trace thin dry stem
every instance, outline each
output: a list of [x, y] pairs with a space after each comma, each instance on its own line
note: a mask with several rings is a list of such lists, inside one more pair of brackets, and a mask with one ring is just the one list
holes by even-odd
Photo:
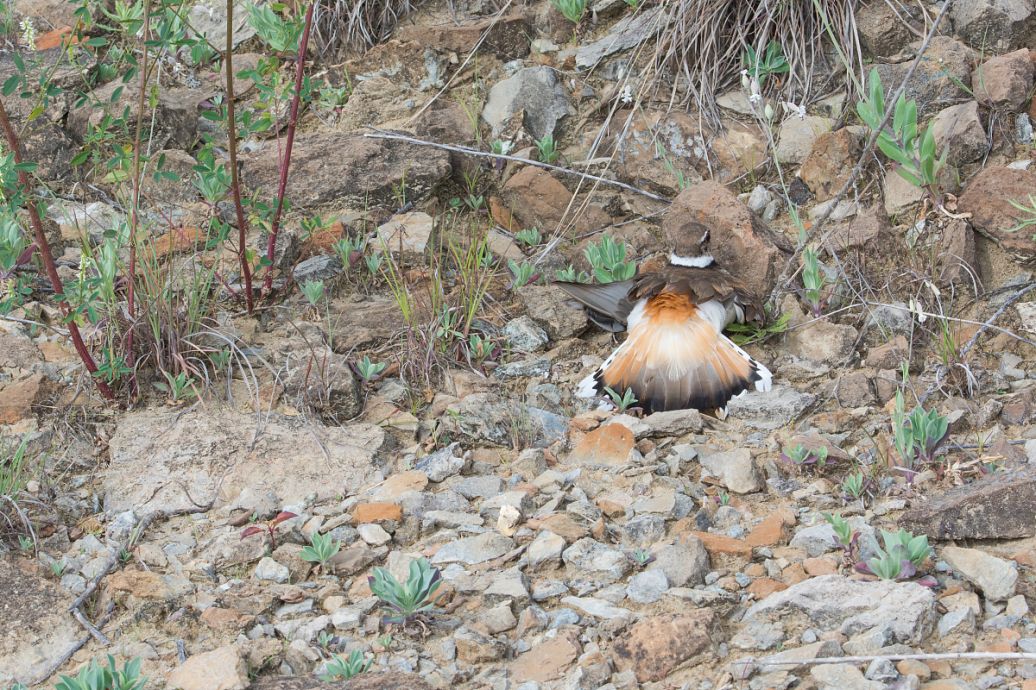
[[228, 123], [228, 151], [231, 176], [231, 189], [238, 228], [238, 249], [240, 268], [244, 285], [247, 313], [252, 314], [254, 307], [251, 270], [247, 256], [246, 236], [247, 228], [241, 197], [239, 175], [237, 161], [237, 145], [233, 61], [233, 10], [234, 0], [227, 0], [227, 34], [224, 61], [226, 76], [227, 113]]

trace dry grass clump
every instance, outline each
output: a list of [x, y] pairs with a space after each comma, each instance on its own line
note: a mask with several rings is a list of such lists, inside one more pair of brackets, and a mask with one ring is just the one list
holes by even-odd
[[314, 16], [314, 36], [319, 49], [333, 54], [364, 51], [387, 38], [400, 20], [415, 8], [415, 3], [410, 0], [320, 0], [316, 6]]
[[684, 106], [695, 106], [718, 124], [715, 96], [739, 85], [746, 47], [752, 46], [760, 56], [770, 41], [778, 42], [790, 67], [790, 72], [767, 82], [769, 94], [800, 105], [845, 84], [852, 90], [855, 79], [846, 70], [862, 74], [861, 50], [854, 17], [857, 0], [674, 0], [666, 4], [670, 15], [667, 28], [660, 32], [655, 58], [656, 71], [673, 89], [674, 100]]

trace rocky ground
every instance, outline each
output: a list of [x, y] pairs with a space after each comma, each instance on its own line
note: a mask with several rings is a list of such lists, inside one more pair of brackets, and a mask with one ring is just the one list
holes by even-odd
[[[193, 401], [174, 403], [155, 390], [126, 410], [96, 400], [64, 335], [31, 324], [56, 314], [44, 297], [0, 321], [0, 421], [4, 438], [27, 438], [33, 470], [21, 499], [39, 542], [0, 556], [0, 686], [75, 670], [102, 654], [141, 659], [149, 688], [216, 690], [315, 688], [814, 688], [830, 690], [1036, 688], [1036, 652], [1036, 621], [1028, 603], [1036, 577], [1036, 368], [1036, 303], [1028, 292], [1036, 245], [1013, 202], [1033, 194], [1033, 10], [1027, 3], [958, 0], [905, 87], [947, 153], [948, 212], [922, 208], [922, 194], [886, 165], [873, 162], [844, 198], [836, 199], [868, 139], [843, 88], [809, 103], [805, 117], [778, 107], [773, 146], [740, 88], [719, 95], [723, 128], [660, 102], [632, 110], [621, 94], [631, 50], [652, 38], [660, 9], [600, 0], [578, 33], [546, 2], [513, 5], [497, 18], [489, 5], [429, 3], [402, 21], [389, 40], [344, 63], [317, 59], [311, 69], [352, 79], [345, 104], [303, 114], [292, 160], [291, 215], [278, 257], [279, 281], [322, 278], [331, 289], [326, 309], [312, 310], [298, 293], [252, 318], [230, 303], [217, 324], [249, 363]], [[367, 226], [390, 240], [418, 293], [435, 277], [425, 259], [441, 248], [449, 199], [485, 195], [470, 215], [500, 260], [537, 258], [541, 276], [571, 264], [586, 271], [583, 249], [603, 232], [626, 242], [637, 261], [665, 251], [664, 233], [691, 218], [713, 227], [713, 253], [756, 291], [767, 295], [781, 276], [797, 238], [771, 157], [780, 163], [807, 227], [830, 210], [820, 260], [829, 278], [819, 319], [803, 299], [796, 273], [778, 303], [789, 329], [747, 348], [775, 373], [774, 390], [738, 397], [722, 420], [693, 411], [621, 415], [572, 397], [573, 388], [614, 346], [580, 310], [543, 282], [511, 290], [503, 272], [490, 289], [478, 326], [500, 346], [500, 355], [481, 365], [441, 367], [415, 382], [404, 319], [388, 285], [366, 281], [328, 249], [345, 231]], [[75, 276], [83, 232], [96, 239], [123, 213], [99, 180], [80, 181], [70, 162], [100, 109], [53, 101], [35, 121], [10, 101], [30, 158], [55, 191], [48, 213], [65, 276]], [[221, 74], [201, 70], [159, 91], [154, 141], [180, 175], [148, 183], [149, 213], [177, 221], [157, 245], [163, 260], [185, 272], [204, 254], [190, 227], [208, 212], [187, 180]], [[872, 2], [856, 13], [862, 46], [890, 89], [902, 82], [938, 6], [895, 17], [891, 3]], [[927, 534], [935, 550], [916, 577], [885, 581], [858, 572], [823, 513], [841, 514], [855, 528], [863, 559], [881, 543], [880, 529]], [[532, 141], [553, 132], [561, 143], [559, 164], [627, 183], [649, 195], [511, 163], [499, 165], [404, 141], [366, 137], [372, 126], [426, 140], [488, 149], [488, 140], [515, 140], [514, 155], [533, 156]], [[405, 626], [387, 624], [367, 577], [378, 566], [402, 579], [419, 556], [439, 569], [445, 581], [433, 612]], [[897, 471], [890, 412], [898, 389], [949, 418], [949, 435], [934, 462]], [[257, 137], [241, 146], [245, 186], [272, 192], [277, 180], [278, 139]], [[330, 655], [354, 650], [373, 660], [372, 669], [343, 685], [315, 680]], [[17, 1], [16, 14], [34, 16], [41, 32], [75, 22], [62, 2]], [[343, 547], [322, 569], [299, 557], [313, 533], [330, 534]], [[274, 542], [241, 532], [285, 510], [296, 516], [276, 525]], [[826, 463], [795, 464], [781, 454], [798, 445], [827, 451]], [[390, 365], [376, 381], [364, 382], [352, 366], [365, 355]], [[476, 63], [423, 111], [485, 33]], [[318, 212], [335, 222], [317, 234], [303, 233], [300, 218]], [[861, 497], [848, 496], [841, 482], [859, 468], [865, 480]], [[524, 247], [514, 231], [540, 227], [544, 244]], [[257, 46], [243, 35], [236, 61], [255, 64]], [[41, 70], [62, 51], [40, 46]], [[811, 665], [815, 658], [877, 657]], [[92, 638], [70, 608], [98, 627]], [[952, 658], [956, 652], [988, 652], [985, 658]], [[610, 168], [584, 162], [611, 155]], [[241, 103], [258, 97], [241, 84]]]

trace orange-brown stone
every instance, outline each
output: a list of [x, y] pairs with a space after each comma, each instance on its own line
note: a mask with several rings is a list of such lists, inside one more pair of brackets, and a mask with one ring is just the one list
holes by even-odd
[[812, 577], [817, 577], [822, 575], [837, 574], [839, 565], [830, 558], [820, 557], [815, 558], [808, 558], [803, 561], [802, 565], [805, 573]]
[[566, 463], [572, 465], [594, 464], [605, 465], [617, 465], [624, 464], [627, 460], [630, 452], [634, 446], [634, 437], [632, 431], [623, 425], [615, 423], [602, 426], [586, 434], [576, 445], [567, 458]]
[[700, 539], [710, 554], [724, 554], [741, 555], [746, 556], [751, 554], [752, 547], [746, 541], [712, 533], [700, 531], [690, 531], [689, 534]]
[[788, 584], [769, 578], [765, 577], [754, 580], [747, 588], [748, 592], [754, 595], [757, 600], [762, 600], [774, 593], [788, 588]]
[[353, 524], [372, 523], [386, 521], [400, 521], [402, 518], [402, 509], [400, 505], [394, 503], [380, 502], [374, 502], [370, 503], [363, 503], [357, 504], [353, 510], [352, 517]]

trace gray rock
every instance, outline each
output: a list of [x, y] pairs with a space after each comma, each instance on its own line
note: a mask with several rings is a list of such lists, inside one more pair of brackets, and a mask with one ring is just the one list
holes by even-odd
[[730, 640], [731, 644], [738, 649], [747, 650], [766, 650], [771, 649], [785, 641], [785, 630], [779, 622], [750, 621], [735, 635]]
[[950, 611], [942, 616], [938, 622], [937, 626], [937, 630], [939, 637], [945, 637], [955, 633], [969, 635], [975, 632], [976, 624], [976, 618], [972, 609], [968, 608], [961, 608]]
[[377, 248], [385, 247], [394, 254], [402, 253], [414, 259], [421, 260], [431, 239], [435, 226], [435, 220], [426, 213], [418, 212], [400, 213], [378, 227], [374, 241]]
[[1032, 28], [1033, 3], [1028, 0], [963, 0], [953, 3], [948, 15], [953, 22], [955, 32], [977, 49], [1000, 52], [1025, 45], [1031, 35]]
[[295, 266], [292, 272], [293, 280], [300, 285], [310, 281], [327, 281], [342, 273], [343, 269], [340, 259], [334, 255], [316, 255], [301, 262]]
[[524, 608], [529, 603], [529, 594], [525, 576], [518, 568], [514, 567], [494, 574], [492, 582], [483, 595], [490, 604], [505, 600], [513, 601], [515, 606]]
[[532, 595], [533, 600], [538, 602], [543, 601], [567, 594], [570, 590], [564, 583], [558, 580], [546, 580], [535, 584], [533, 588]]
[[941, 551], [940, 556], [951, 567], [983, 592], [987, 599], [994, 601], [1003, 601], [1013, 596], [1018, 577], [1018, 571], [1015, 563], [997, 557], [978, 549], [972, 549], [946, 545]]
[[[189, 15], [190, 19], [188, 25], [196, 35], [205, 37], [210, 45], [225, 46], [228, 31], [226, 5], [222, 0], [199, 0], [192, 4]], [[256, 5], [252, 0], [234, 0], [234, 25], [232, 35], [232, 44], [235, 48], [256, 34], [256, 30], [249, 20], [249, 10]]]
[[564, 561], [568, 566], [589, 576], [597, 578], [607, 582], [612, 582], [620, 579], [631, 569], [631, 563], [623, 552], [605, 545], [589, 537], [585, 537], [577, 541], [564, 551], [562, 555]]
[[530, 316], [524, 315], [508, 322], [503, 329], [503, 333], [512, 349], [523, 352], [536, 352], [544, 348], [549, 342], [549, 336]]
[[494, 136], [498, 135], [517, 112], [524, 111], [524, 127], [533, 138], [538, 140], [549, 134], [553, 134], [558, 121], [574, 112], [565, 89], [556, 71], [546, 66], [521, 68], [515, 75], [496, 84], [491, 88], [481, 117], [490, 125]]
[[576, 67], [581, 70], [594, 67], [604, 58], [615, 53], [636, 47], [659, 31], [664, 22], [658, 20], [662, 10], [660, 6], [635, 13], [628, 14], [613, 24], [606, 35], [591, 43], [582, 45], [576, 50], [575, 57]]
[[801, 392], [791, 387], [775, 384], [769, 392], [748, 391], [730, 400], [727, 406], [727, 413], [731, 418], [743, 420], [747, 424], [756, 428], [775, 429], [790, 423], [816, 400], [816, 396], [810, 393]]
[[415, 468], [424, 472], [428, 477], [430, 481], [437, 483], [443, 481], [447, 478], [459, 474], [465, 464], [465, 460], [456, 454], [461, 446], [457, 441], [448, 446], [426, 456], [416, 462]]
[[827, 630], [836, 629], [848, 636], [881, 625], [889, 625], [896, 641], [906, 644], [919, 644], [934, 628], [936, 616], [936, 599], [931, 590], [912, 582], [899, 583], [886, 581], [867, 582], [850, 580], [838, 575], [826, 575], [800, 582], [785, 590], [773, 594], [749, 608], [744, 620], [782, 620], [790, 616], [801, 617], [809, 626]]
[[466, 498], [470, 499], [481, 498], [487, 498], [500, 493], [502, 485], [502, 480], [498, 477], [491, 475], [481, 475], [483, 476], [460, 477], [446, 483], [449, 487]]
[[912, 325], [912, 316], [908, 305], [901, 302], [892, 302], [888, 304], [878, 305], [871, 309], [866, 323], [868, 327], [876, 327], [881, 334], [890, 337], [894, 333], [910, 334]]
[[[936, 36], [931, 41], [925, 54], [927, 59], [919, 64], [907, 84], [905, 92], [906, 98], [916, 100], [920, 115], [931, 114], [936, 108], [968, 96], [958, 85], [971, 88], [971, 67], [974, 54], [967, 46], [948, 36]], [[898, 63], [876, 65], [882, 84], [890, 88], [901, 83], [910, 67], [910, 60]], [[908, 54], [915, 53], [920, 46], [919, 39], [903, 49]]]
[[94, 246], [103, 242], [105, 231], [127, 221], [126, 216], [108, 204], [99, 201], [86, 204], [81, 204], [64, 200], [57, 200], [47, 207], [47, 217], [57, 223], [63, 236], [86, 236]]
[[622, 528], [622, 539], [624, 543], [640, 547], [646, 547], [662, 539], [666, 532], [665, 520], [662, 516], [653, 514], [645, 514], [632, 517]]
[[642, 422], [648, 426], [648, 431], [642, 435], [650, 438], [663, 437], [678, 437], [690, 433], [700, 433], [703, 427], [702, 415], [696, 410], [690, 409], [674, 410], [653, 413], [643, 418]]
[[501, 365], [494, 370], [493, 375], [496, 379], [504, 380], [517, 378], [544, 377], [548, 376], [550, 372], [550, 360], [546, 357], [537, 357], [509, 362]]
[[515, 442], [514, 434], [519, 434], [519, 442], [528, 447], [546, 447], [557, 441], [563, 440], [567, 437], [568, 418], [556, 413], [526, 405], [519, 401], [493, 393], [474, 393], [449, 406], [450, 413], [441, 422], [447, 431], [479, 441], [510, 447]]
[[579, 610], [588, 615], [606, 620], [627, 619], [631, 617], [631, 612], [627, 609], [617, 607], [603, 600], [591, 597], [579, 597], [570, 596], [562, 598], [561, 603]]
[[874, 659], [869, 665], [864, 674], [867, 679], [877, 681], [895, 681], [900, 675], [891, 660], [887, 659]]
[[752, 493], [761, 490], [764, 485], [761, 477], [753, 462], [750, 450], [740, 448], [735, 450], [709, 454], [701, 458], [701, 463], [706, 476], [719, 478], [720, 482], [729, 490], [735, 493], [742, 494]]
[[833, 323], [824, 319], [791, 331], [787, 336], [788, 351], [794, 355], [811, 361], [830, 365], [846, 359], [852, 355], [858, 332], [850, 325]]
[[281, 564], [268, 556], [262, 558], [257, 565], [253, 574], [256, 579], [283, 583], [287, 581], [290, 575], [288, 567]]
[[644, 570], [631, 577], [627, 585], [626, 594], [629, 599], [638, 603], [647, 604], [657, 602], [669, 588], [669, 584], [663, 570]]
[[376, 523], [367, 523], [356, 526], [356, 529], [361, 539], [368, 544], [375, 546], [383, 545], [391, 541], [391, 535], [380, 525]]
[[539, 533], [529, 546], [526, 555], [529, 560], [529, 567], [535, 569], [546, 567], [554, 567], [560, 563], [562, 552], [566, 544], [562, 537], [552, 532], [545, 530]]
[[692, 536], [685, 536], [676, 544], [663, 546], [654, 552], [655, 560], [648, 565], [648, 570], [658, 569], [663, 571], [670, 585], [674, 587], [684, 587], [702, 584], [710, 566], [708, 553], [700, 539]]
[[868, 680], [855, 665], [847, 664], [827, 664], [815, 666], [810, 670], [810, 676], [816, 682], [817, 690], [884, 690], [885, 686], [883, 682]]
[[514, 541], [496, 532], [488, 532], [476, 536], [459, 539], [442, 546], [431, 559], [432, 564], [462, 563], [469, 565], [481, 563], [502, 556], [514, 547]]
[[951, 165], [958, 165], [978, 160], [984, 155], [988, 147], [985, 131], [979, 112], [979, 105], [977, 101], [971, 101], [947, 107], [940, 111], [932, 120], [933, 133], [937, 143], [937, 150], [941, 153], [944, 149], [948, 149], [947, 162]]
[[747, 203], [749, 209], [758, 214], [763, 212], [767, 206], [774, 198], [772, 193], [764, 186], [760, 184], [753, 188], [749, 195]]
[[[804, 549], [810, 557], [817, 557], [832, 550], [839, 548], [834, 531], [830, 524], [825, 521], [810, 526], [798, 528], [788, 545]], [[861, 516], [854, 516], [847, 518], [850, 526], [863, 535], [873, 537], [874, 531]]]
[[802, 163], [809, 155], [815, 141], [821, 134], [831, 131], [836, 121], [830, 118], [810, 115], [803, 118], [792, 116], [788, 117], [781, 123], [777, 141], [776, 154], [780, 163], [793, 164]]
[[545, 328], [551, 339], [556, 341], [576, 336], [587, 328], [589, 322], [585, 311], [582, 307], [567, 300], [564, 294], [557, 287], [528, 285], [519, 289], [518, 296], [529, 316]]

